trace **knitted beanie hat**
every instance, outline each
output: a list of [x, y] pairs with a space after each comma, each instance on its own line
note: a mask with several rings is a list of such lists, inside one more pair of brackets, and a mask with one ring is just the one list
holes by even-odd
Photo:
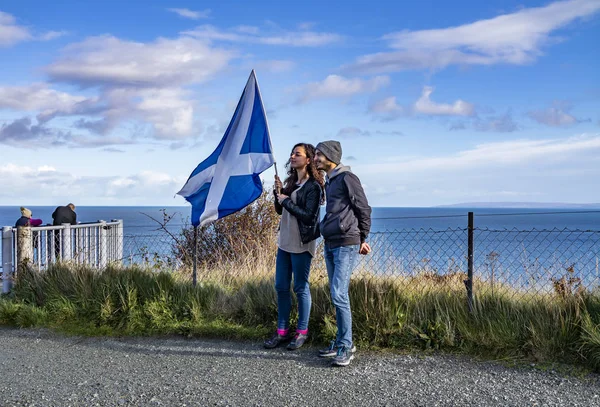
[[320, 151], [328, 160], [338, 165], [341, 161], [342, 155], [342, 150], [341, 145], [338, 141], [332, 140], [321, 142], [317, 144], [316, 149]]

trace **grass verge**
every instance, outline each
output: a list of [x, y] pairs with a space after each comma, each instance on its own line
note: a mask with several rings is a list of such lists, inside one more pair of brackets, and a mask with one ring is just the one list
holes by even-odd
[[[569, 296], [554, 294], [524, 294], [508, 287], [496, 287], [494, 291], [482, 289], [476, 298], [473, 314], [467, 311], [464, 286], [460, 277], [445, 279], [441, 282], [426, 275], [402, 278], [375, 277], [366, 273], [356, 273], [351, 281], [350, 294], [353, 311], [354, 340], [362, 347], [393, 349], [436, 349], [504, 360], [529, 360], [538, 363], [569, 363], [600, 371], [600, 297], [582, 291]], [[157, 273], [138, 268], [109, 268], [101, 272], [77, 266], [55, 265], [42, 274], [24, 269], [20, 273], [11, 296], [0, 299], [0, 324], [19, 327], [46, 327], [73, 334], [88, 335], [145, 335], [170, 334], [245, 339], [262, 339], [274, 330], [277, 310], [276, 295], [269, 273], [247, 274], [241, 271], [235, 275], [217, 270], [203, 274], [200, 284], [193, 288], [188, 277], [178, 273]], [[330, 303], [326, 280], [317, 275], [311, 278], [312, 311], [309, 327], [313, 341], [325, 342], [335, 336], [335, 312]]]

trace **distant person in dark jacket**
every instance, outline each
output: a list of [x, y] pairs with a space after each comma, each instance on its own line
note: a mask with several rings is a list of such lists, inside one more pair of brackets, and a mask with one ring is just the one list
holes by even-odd
[[16, 221], [15, 226], [16, 227], [29, 226], [39, 226], [43, 223], [41, 219], [33, 219], [32, 216], [32, 211], [24, 207], [20, 207], [21, 214], [22, 216]]
[[[53, 221], [53, 226], [59, 226], [65, 223], [73, 225], [77, 225], [77, 217], [75, 211], [75, 204], [70, 203], [66, 206], [60, 206], [56, 208], [52, 215]], [[54, 239], [55, 245], [54, 249], [56, 260], [59, 260], [61, 256], [61, 234], [59, 230], [55, 230], [54, 233]]]
[[68, 223], [72, 225], [77, 225], [77, 216], [75, 212], [75, 204], [70, 203], [66, 206], [60, 206], [56, 208], [52, 215], [53, 221], [53, 225], [58, 226], [56, 225], [61, 225], [64, 223]]
[[[275, 286], [277, 294], [278, 311], [277, 332], [263, 343], [266, 348], [274, 348], [285, 342], [291, 341], [287, 346], [288, 351], [300, 348], [308, 337], [308, 325], [311, 307], [311, 297], [309, 283], [309, 278], [311, 263], [316, 251], [316, 241], [318, 237], [319, 209], [323, 195], [324, 182], [323, 175], [316, 167], [314, 162], [315, 150], [314, 146], [304, 143], [299, 143], [294, 146], [286, 166], [288, 176], [283, 183], [276, 175], [274, 189], [275, 200], [274, 204], [276, 212], [281, 215], [275, 275]], [[293, 277], [293, 290], [296, 295], [298, 306], [297, 328], [295, 334], [290, 332], [289, 326], [291, 309], [291, 287]]]
[[372, 251], [366, 240], [371, 228], [371, 210], [359, 178], [351, 172], [350, 167], [341, 164], [342, 148], [338, 141], [331, 140], [319, 143], [316, 147], [316, 160], [317, 168], [327, 173], [327, 180], [325, 189], [326, 197], [326, 214], [320, 225], [320, 232], [324, 239], [324, 255], [330, 287], [331, 299], [336, 311], [337, 335], [328, 348], [319, 351], [320, 357], [334, 357], [332, 365], [347, 366], [353, 358], [355, 349], [352, 339], [352, 319], [349, 295], [350, 277], [357, 261], [358, 254], [365, 255]]

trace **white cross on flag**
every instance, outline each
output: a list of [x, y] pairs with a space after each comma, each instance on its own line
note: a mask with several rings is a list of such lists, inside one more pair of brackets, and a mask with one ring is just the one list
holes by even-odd
[[221, 141], [214, 152], [205, 160], [200, 163], [192, 173], [183, 187], [177, 194], [181, 195], [192, 204], [192, 222], [194, 226], [202, 225], [241, 210], [260, 196], [263, 190], [259, 174], [273, 165], [274, 161], [266, 116], [254, 70], [251, 73], [231, 121]]

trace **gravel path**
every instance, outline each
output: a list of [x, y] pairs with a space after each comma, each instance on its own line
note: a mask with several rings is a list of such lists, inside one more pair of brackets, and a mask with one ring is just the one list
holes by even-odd
[[295, 353], [280, 349], [269, 351], [263, 350], [260, 343], [178, 338], [94, 338], [66, 337], [44, 330], [20, 330], [0, 328], [0, 405], [5, 406], [258, 406], [544, 406], [600, 406], [600, 376], [592, 375], [583, 379], [527, 368], [509, 368], [490, 362], [478, 362], [465, 357], [396, 355], [361, 352], [348, 368], [331, 368], [326, 360], [316, 358], [316, 348], [306, 347]]

